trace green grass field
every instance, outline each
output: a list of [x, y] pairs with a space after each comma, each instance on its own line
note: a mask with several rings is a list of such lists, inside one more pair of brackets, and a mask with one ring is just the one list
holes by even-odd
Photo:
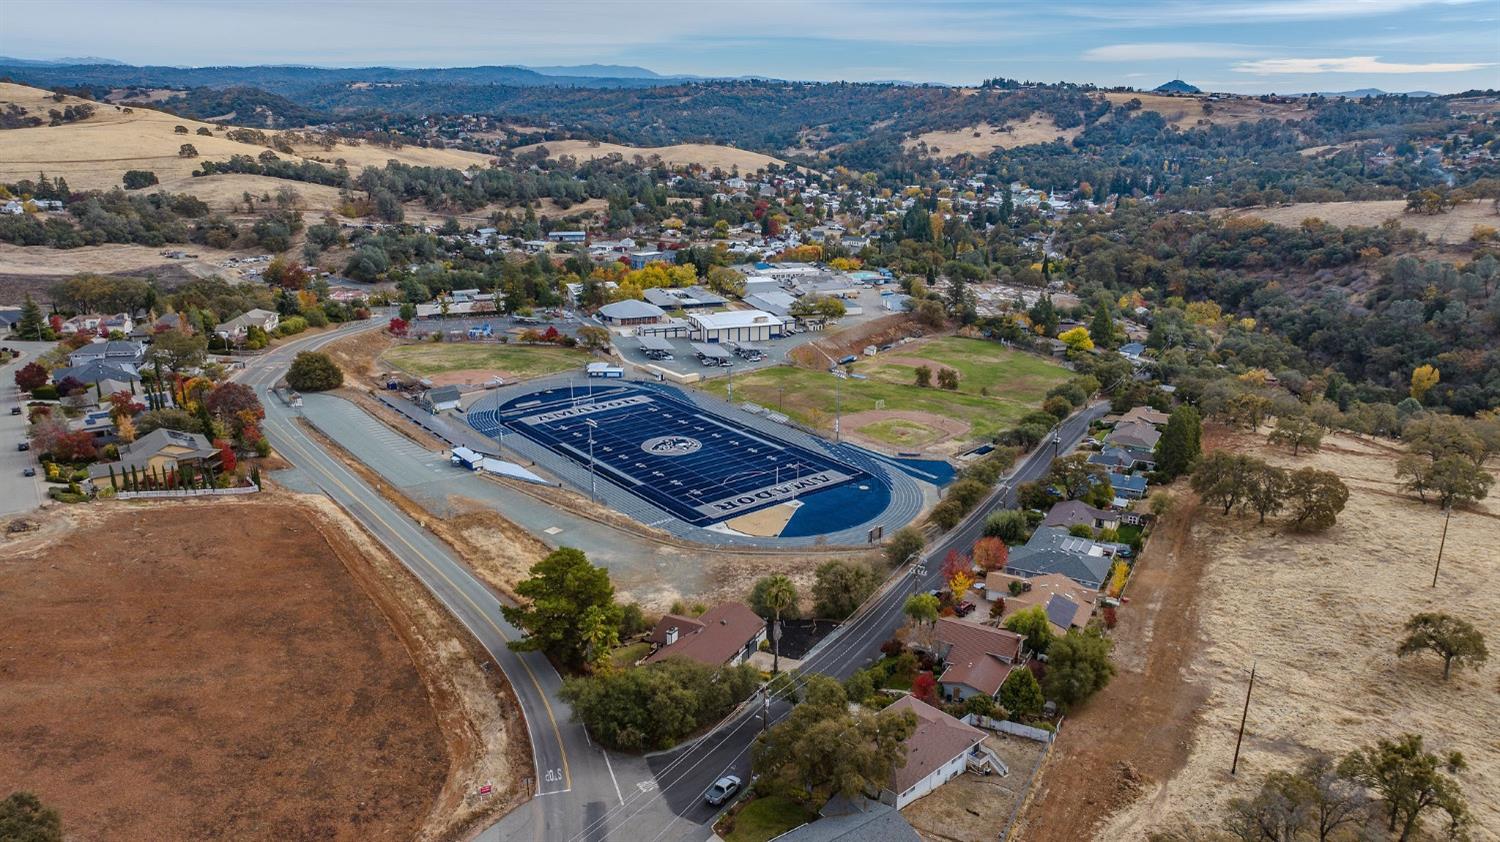
[[816, 818], [815, 814], [790, 799], [778, 796], [757, 798], [745, 805], [734, 818], [734, 829], [725, 836], [726, 842], [764, 842]]
[[[783, 412], [802, 424], [831, 433], [839, 388], [843, 415], [879, 409], [922, 413], [969, 423], [970, 431], [964, 441], [987, 440], [1039, 406], [1048, 390], [1072, 376], [1070, 371], [1052, 362], [984, 340], [948, 337], [902, 347], [853, 363], [853, 372], [868, 379], [839, 379], [828, 372], [783, 366], [769, 368], [733, 378], [735, 401], [749, 401]], [[886, 419], [872, 422], [857, 430], [844, 429], [896, 447], [921, 447], [944, 436], [942, 432], [915, 419]], [[936, 373], [942, 366], [956, 370], [960, 376], [957, 392], [936, 388]], [[920, 388], [915, 385], [915, 359], [925, 360], [934, 372], [933, 387]], [[704, 385], [722, 398], [727, 382], [722, 377]]]
[[513, 378], [526, 379], [580, 368], [592, 358], [587, 351], [543, 345], [505, 345], [469, 343], [422, 343], [394, 347], [381, 357], [388, 364], [414, 375], [425, 376], [460, 370], [488, 370], [504, 372]]

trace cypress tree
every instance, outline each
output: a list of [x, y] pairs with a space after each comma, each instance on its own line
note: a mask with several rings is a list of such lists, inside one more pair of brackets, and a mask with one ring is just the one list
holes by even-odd
[[111, 464], [109, 467], [109, 474], [111, 489], [114, 490], [118, 490], [114, 466]]
[[1197, 410], [1189, 406], [1178, 406], [1171, 414], [1165, 429], [1156, 446], [1156, 470], [1170, 479], [1190, 472], [1201, 455], [1201, 420]]

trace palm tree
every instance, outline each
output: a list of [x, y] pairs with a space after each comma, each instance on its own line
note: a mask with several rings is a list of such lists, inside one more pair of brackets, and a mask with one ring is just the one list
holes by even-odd
[[770, 577], [764, 587], [762, 595], [762, 604], [774, 613], [773, 638], [773, 674], [779, 673], [779, 652], [780, 624], [782, 612], [792, 607], [797, 602], [797, 593], [795, 585], [787, 576], [778, 574]]

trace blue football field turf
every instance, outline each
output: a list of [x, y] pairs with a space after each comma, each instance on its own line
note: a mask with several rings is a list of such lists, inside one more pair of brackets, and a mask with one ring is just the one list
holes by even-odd
[[519, 434], [587, 470], [592, 459], [597, 476], [657, 506], [691, 525], [706, 526], [793, 498], [804, 502], [785, 535], [834, 531], [862, 522], [878, 513], [890, 499], [885, 481], [836, 457], [746, 427], [661, 390], [628, 385], [594, 386], [538, 391], [504, 402], [497, 408], [470, 411], [467, 422], [480, 432], [493, 438], [503, 424], [507, 435]]

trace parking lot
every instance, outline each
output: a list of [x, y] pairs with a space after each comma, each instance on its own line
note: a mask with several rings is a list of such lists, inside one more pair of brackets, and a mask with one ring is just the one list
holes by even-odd
[[43, 485], [39, 477], [29, 478], [22, 475], [25, 467], [38, 468], [35, 454], [29, 451], [18, 451], [16, 445], [26, 440], [26, 415], [12, 413], [12, 407], [22, 406], [22, 396], [15, 383], [15, 372], [53, 346], [51, 342], [4, 342], [0, 345], [24, 351], [22, 356], [0, 367], [0, 516], [22, 513], [37, 508], [44, 498]]

